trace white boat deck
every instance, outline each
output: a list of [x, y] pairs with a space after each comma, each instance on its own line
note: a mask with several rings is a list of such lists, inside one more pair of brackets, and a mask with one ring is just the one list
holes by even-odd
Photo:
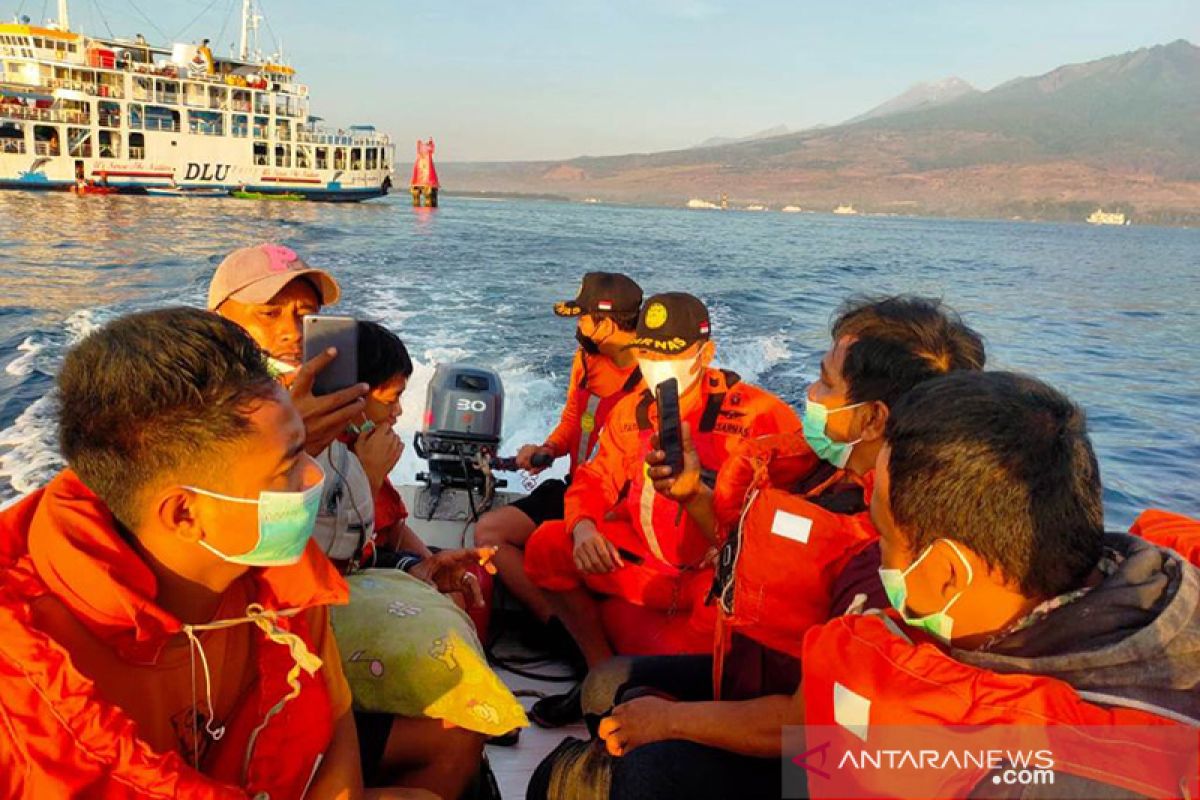
[[[518, 800], [525, 797], [529, 780], [539, 763], [568, 735], [586, 739], [588, 735], [585, 725], [581, 722], [565, 727], [551, 730], [539, 728], [535, 723], [521, 731], [519, 743], [511, 747], [487, 746], [487, 756], [505, 800]], [[537, 681], [500, 669], [498, 673], [507, 685], [516, 692], [527, 690], [538, 691], [550, 695], [566, 691], [572, 684]], [[532, 697], [520, 697], [522, 703], [527, 710], [537, 698]]]

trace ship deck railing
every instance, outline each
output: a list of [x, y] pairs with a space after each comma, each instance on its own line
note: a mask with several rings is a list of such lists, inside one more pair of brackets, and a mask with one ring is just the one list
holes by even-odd
[[39, 122], [59, 122], [78, 125], [87, 125], [90, 121], [85, 113], [77, 111], [54, 109], [42, 109], [13, 104], [0, 104], [0, 117], [4, 117]]

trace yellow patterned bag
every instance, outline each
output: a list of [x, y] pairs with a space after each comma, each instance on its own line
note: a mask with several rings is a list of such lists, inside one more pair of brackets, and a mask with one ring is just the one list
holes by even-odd
[[470, 618], [449, 599], [420, 580], [396, 570], [366, 570], [349, 576], [350, 605], [332, 607], [332, 622], [356, 709], [412, 717], [432, 717], [486, 735], [497, 735], [529, 724], [522, 706], [488, 665]]

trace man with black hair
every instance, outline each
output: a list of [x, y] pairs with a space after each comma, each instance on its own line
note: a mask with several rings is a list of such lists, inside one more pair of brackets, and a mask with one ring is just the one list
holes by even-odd
[[572, 475], [592, 457], [611, 410], [621, 399], [641, 388], [642, 383], [635, 356], [626, 347], [634, 336], [643, 295], [641, 287], [629, 277], [621, 273], [591, 272], [585, 274], [576, 299], [556, 304], [554, 311], [558, 316], [576, 320], [575, 339], [578, 343], [568, 383], [567, 395], [559, 423], [541, 445], [527, 444], [518, 451], [517, 464], [533, 476], [545, 470], [553, 460], [568, 457], [570, 466], [565, 480], [543, 480], [528, 496], [482, 515], [475, 528], [475, 544], [497, 548], [493, 561], [504, 584], [543, 625], [547, 644], [570, 653], [575, 646], [540, 588], [533, 584], [526, 573], [524, 547], [534, 530], [543, 523], [564, 518], [564, 499]]
[[[646, 464], [659, 492], [676, 497], [683, 485], [694, 487], [685, 500], [689, 514], [722, 549], [713, 590], [718, 606], [718, 631], [712, 655], [614, 659], [593, 672], [585, 686], [583, 704], [591, 724], [613, 709], [600, 732], [612, 735], [615, 729], [642, 740], [684, 739], [650, 747], [635, 760], [615, 763], [613, 781], [635, 781], [660, 749], [664, 761], [692, 751], [708, 766], [690, 771], [686, 786], [719, 785], [778, 794], [778, 765], [705, 747], [711, 730], [737, 724], [740, 701], [769, 696], [786, 700], [798, 686], [800, 648], [804, 630], [846, 610], [850, 597], [862, 593], [877, 607], [887, 602], [876, 576], [878, 536], [867, 515], [874, 466], [891, 406], [910, 388], [953, 370], [981, 370], [986, 357], [981, 337], [938, 301], [913, 295], [879, 299], [851, 298], [841, 307], [831, 327], [830, 347], [821, 360], [819, 377], [807, 390], [802, 432], [751, 439], [727, 461], [711, 490], [695, 478], [696, 459], [688, 452], [682, 474], [675, 475], [660, 452], [651, 452]], [[670, 711], [702, 729], [695, 735], [668, 734], [659, 700], [620, 701], [646, 691], [676, 699]]]
[[232, 797], [250, 794], [321, 797], [361, 792], [362, 783], [350, 699], [326, 606], [346, 602], [346, 586], [309, 540], [324, 476], [305, 450], [304, 427], [286, 392], [272, 379], [257, 344], [239, 326], [201, 310], [169, 309], [123, 316], [85, 339], [68, 354], [59, 377], [59, 442], [68, 467], [46, 486], [0, 514], [0, 715], [0, 791], [5, 797], [180, 796]]
[[[886, 427], [870, 512], [881, 537], [881, 578], [891, 606], [886, 614], [848, 615], [813, 630], [804, 641], [804, 681], [785, 717], [809, 725], [850, 725], [856, 732], [855, 746], [879, 746], [890, 725], [983, 726], [1008, 747], [1048, 741], [1027, 731], [1053, 727], [1054, 782], [1044, 795], [1029, 787], [994, 788], [1003, 782], [985, 767], [947, 772], [927, 796], [1058, 797], [1193, 796], [1197, 790], [1197, 728], [1200, 724], [1200, 569], [1166, 545], [1196, 539], [1196, 523], [1183, 535], [1179, 517], [1162, 526], [1160, 516], [1140, 522], [1142, 537], [1104, 532], [1100, 473], [1081, 409], [1053, 388], [1030, 377], [1009, 373], [955, 374], [918, 387], [898, 403]], [[809, 776], [811, 795], [901, 796], [905, 786], [882, 774], [855, 773], [836, 787]], [[779, 739], [762, 729], [746, 730], [745, 751], [778, 752]]]

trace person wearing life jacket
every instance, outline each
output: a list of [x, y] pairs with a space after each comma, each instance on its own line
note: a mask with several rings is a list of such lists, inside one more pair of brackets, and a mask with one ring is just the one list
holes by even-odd
[[[682, 427], [703, 471], [711, 481], [738, 443], [757, 436], [799, 430], [799, 419], [778, 397], [741, 381], [735, 373], [710, 368], [715, 351], [707, 308], [693, 295], [678, 292], [656, 295], [645, 303], [632, 344], [647, 388], [620, 401], [609, 416], [593, 459], [578, 469], [565, 499], [565, 520], [541, 525], [528, 540], [525, 565], [532, 581], [543, 589], [592, 668], [618, 652], [646, 654], [705, 651], [710, 645], [715, 612], [703, 604], [712, 580], [711, 541], [683, 504], [658, 493], [646, 473], [645, 460], [653, 445], [658, 413], [654, 390], [671, 377], [678, 381]], [[532, 708], [532, 719], [548, 727], [565, 723], [580, 716], [578, 686], [570, 693], [542, 700]]]
[[518, 449], [517, 465], [533, 476], [545, 470], [553, 459], [569, 458], [567, 478], [544, 480], [527, 496], [483, 515], [475, 527], [475, 545], [497, 547], [493, 561], [504, 584], [543, 626], [540, 638], [555, 649], [571, 653], [575, 648], [569, 634], [554, 614], [542, 591], [531, 582], [525, 571], [524, 546], [536, 527], [550, 520], [562, 520], [564, 513], [564, 498], [573, 475], [595, 452], [601, 433], [612, 410], [620, 400], [643, 387], [634, 353], [626, 347], [633, 338], [643, 297], [641, 286], [621, 273], [591, 272], [585, 274], [576, 299], [555, 304], [556, 315], [577, 320], [575, 338], [579, 345], [575, 353], [560, 421], [541, 445], [528, 444]]
[[[390, 423], [362, 429], [371, 416], [384, 423], [398, 405], [412, 362], [397, 337], [369, 323], [360, 323], [360, 384], [328, 395], [312, 395], [312, 378], [336, 356], [325, 352], [303, 365], [303, 318], [338, 300], [341, 291], [330, 273], [310, 267], [294, 251], [282, 245], [266, 244], [238, 249], [221, 261], [210, 282], [208, 308], [242, 326], [269, 356], [269, 366], [290, 393], [305, 422], [306, 450], [328, 469], [325, 489], [319, 499], [315, 541], [343, 573], [374, 554], [376, 532], [393, 548], [386, 566], [401, 568], [444, 591], [468, 592], [475, 603], [482, 600], [478, 585], [464, 580], [463, 564], [478, 560], [476, 553], [460, 550], [432, 554], [405, 522], [406, 512], [387, 475], [399, 460], [403, 444]], [[367, 713], [355, 712], [363, 773], [371, 784], [424, 788], [441, 796], [458, 796], [482, 769], [484, 737], [470, 730], [442, 725], [441, 720]], [[366, 351], [373, 344], [390, 351], [387, 359]], [[372, 368], [376, 361], [388, 361], [387, 376]], [[355, 485], [371, 491], [352, 498]]]
[[[704, 710], [713, 725], [722, 725], [721, 712], [735, 713], [733, 702], [770, 695], [790, 696], [799, 684], [802, 632], [839, 612], [838, 585], [867, 569], [873, 578], [878, 568], [877, 534], [867, 512], [874, 466], [889, 408], [910, 388], [952, 370], [983, 368], [985, 353], [981, 337], [938, 301], [914, 295], [875, 299], [851, 298], [840, 308], [830, 328], [830, 348], [821, 356], [819, 377], [806, 390], [803, 432], [761, 437], [743, 443], [722, 468], [712, 490], [696, 479], [696, 457], [685, 452], [685, 474], [675, 477], [658, 450], [646, 458], [657, 489], [669, 497], [688, 481], [697, 494], [685, 499], [723, 545], [713, 592], [718, 599], [717, 635], [709, 654], [613, 658], [590, 673], [583, 689], [583, 709], [594, 734], [597, 722], [625, 697], [648, 690], [684, 701], [729, 701], [702, 708], [682, 701], [674, 713]], [[887, 605], [877, 576], [872, 586], [862, 587], [875, 608]], [[697, 760], [712, 755], [710, 748], [691, 742]], [[736, 782], [744, 779], [744, 770], [721, 770]], [[709, 785], [714, 776], [701, 772], [696, 786]], [[569, 768], [565, 760], [545, 768], [560, 773]], [[713, 763], [723, 763], [732, 756], [720, 753]]]
[[239, 326], [195, 308], [128, 314], [92, 334], [68, 353], [59, 377], [59, 441], [68, 467], [44, 487], [0, 513], [0, 728], [0, 797], [333, 797], [362, 787], [350, 696], [329, 622], [328, 605], [346, 603], [346, 585], [309, 541], [324, 476], [304, 448], [304, 427], [287, 394], [269, 375], [258, 346]]
[[[804, 639], [802, 685], [793, 697], [745, 701], [737, 735], [710, 735], [708, 744], [744, 755], [790, 759], [788, 793], [816, 797], [1196, 797], [1200, 709], [1200, 568], [1174, 550], [1143, 537], [1104, 532], [1101, 483], [1083, 412], [1062, 394], [1038, 380], [1017, 374], [959, 372], [919, 385], [893, 407], [878, 460], [870, 513], [881, 537], [881, 581], [889, 598], [889, 610], [847, 614], [809, 630]], [[871, 770], [844, 766], [848, 751], [960, 749], [968, 742], [1004, 752], [1039, 751], [1038, 761], [1053, 771], [1053, 786], [1016, 785], [1012, 758], [915, 771], [901, 766]], [[634, 757], [653, 732], [624, 736], [619, 706], [606, 733], [609, 751]], [[641, 698], [635, 715], [666, 714], [665, 730], [681, 724], [653, 698]], [[804, 724], [782, 738], [780, 727]]]

